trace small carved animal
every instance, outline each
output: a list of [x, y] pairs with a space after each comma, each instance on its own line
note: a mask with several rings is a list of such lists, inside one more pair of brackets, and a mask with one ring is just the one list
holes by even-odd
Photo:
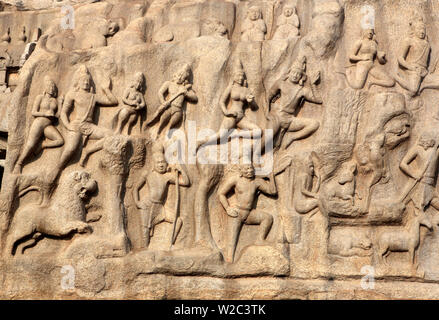
[[390, 231], [386, 231], [381, 234], [378, 241], [378, 253], [383, 262], [387, 264], [387, 257], [392, 252], [408, 252], [413, 267], [417, 265], [416, 251], [420, 243], [420, 226], [423, 225], [430, 230], [433, 229], [431, 221], [426, 217], [424, 211], [416, 215], [416, 210], [411, 209], [412, 215], [408, 217], [406, 225], [403, 227], [395, 227]]
[[83, 233], [90, 232], [91, 228], [85, 221], [86, 211], [84, 202], [97, 188], [97, 184], [86, 171], [76, 171], [71, 173], [62, 180], [59, 185], [48, 205], [31, 203], [17, 210], [10, 227], [10, 233], [7, 239], [6, 251], [14, 256], [18, 247], [23, 242], [22, 254], [26, 248], [34, 247], [39, 240], [45, 236], [58, 237], [64, 237], [76, 233]]
[[372, 254], [370, 250], [372, 246], [371, 240], [367, 236], [361, 235], [363, 234], [348, 233], [337, 239], [331, 243], [331, 240], [328, 249], [328, 253], [331, 254], [345, 257], [356, 256], [368, 256]]

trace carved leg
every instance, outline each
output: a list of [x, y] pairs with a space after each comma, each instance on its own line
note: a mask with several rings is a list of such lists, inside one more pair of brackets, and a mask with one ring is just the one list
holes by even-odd
[[372, 68], [369, 72], [370, 72], [370, 75], [375, 79], [372, 81], [370, 81], [369, 85], [369, 89], [374, 85], [376, 85], [384, 87], [393, 87], [395, 84], [395, 80], [394, 80], [389, 76], [385, 73], [381, 71], [376, 68]]
[[260, 225], [260, 227], [257, 242], [256, 244], [263, 244], [271, 229], [273, 222], [273, 217], [271, 214], [261, 211], [253, 210], [249, 215], [245, 221], [246, 226], [247, 225]]
[[32, 152], [36, 147], [40, 141], [43, 135], [44, 130], [44, 126], [40, 123], [38, 121], [34, 121], [31, 126], [25, 146], [20, 156], [15, 165], [15, 167], [13, 173], [16, 174], [20, 174], [22, 171], [23, 164], [26, 159]]
[[49, 141], [45, 141], [41, 144], [43, 149], [48, 148], [54, 148], [62, 146], [64, 144], [64, 140], [60, 133], [59, 132], [54, 126], [50, 125], [51, 126], [47, 126], [44, 130], [44, 134], [47, 139], [49, 139]]
[[218, 133], [214, 135], [198, 141], [196, 150], [198, 151], [201, 146], [205, 145], [209, 145], [213, 143], [218, 143], [219, 140], [220, 142], [224, 139], [229, 136], [230, 132], [228, 131], [236, 126], [236, 118], [230, 117], [225, 117], [223, 120]]
[[227, 249], [227, 253], [226, 255], [229, 261], [229, 262], [233, 263], [234, 261], [235, 253], [239, 237], [240, 232], [242, 227], [242, 221], [238, 218], [234, 218], [232, 219], [231, 220], [231, 229], [229, 233], [229, 235], [230, 235]]
[[159, 127], [157, 132], [157, 136], [158, 134], [159, 136], [162, 131], [167, 125], [168, 124], [171, 117], [171, 112], [168, 108], [162, 115], [160, 119], [160, 122]]
[[403, 78], [398, 74], [394, 76], [395, 81], [400, 85], [400, 86], [408, 91], [412, 97], [417, 95], [418, 92], [421, 84], [422, 79], [419, 75], [413, 74], [407, 75], [407, 79]]
[[102, 150], [103, 149], [104, 141], [102, 138], [101, 140], [97, 141], [92, 147], [84, 149], [83, 152], [82, 156], [80, 160], [80, 166], [85, 167], [85, 165], [88, 159], [91, 155], [92, 154]]
[[127, 134], [130, 135], [132, 128], [136, 123], [138, 118], [138, 114], [136, 113], [130, 115], [127, 127]]
[[292, 142], [309, 137], [311, 135], [316, 131], [317, 131], [320, 126], [320, 124], [317, 120], [304, 118], [294, 118], [291, 123], [288, 129], [289, 134], [286, 138], [282, 148], [282, 150], [286, 150], [290, 146]]

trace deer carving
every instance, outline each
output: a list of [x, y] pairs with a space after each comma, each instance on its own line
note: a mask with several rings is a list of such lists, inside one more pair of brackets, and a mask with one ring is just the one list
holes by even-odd
[[420, 242], [420, 230], [421, 224], [431, 230], [433, 229], [431, 221], [426, 217], [425, 212], [412, 209], [408, 211], [407, 221], [404, 227], [393, 227], [393, 230], [386, 231], [381, 234], [378, 241], [378, 250], [379, 256], [386, 265], [387, 263], [387, 258], [391, 252], [408, 252], [412, 265], [417, 267], [417, 252]]

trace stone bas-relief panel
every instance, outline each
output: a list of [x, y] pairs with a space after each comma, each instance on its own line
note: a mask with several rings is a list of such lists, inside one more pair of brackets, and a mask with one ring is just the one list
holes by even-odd
[[[437, 188], [439, 152], [439, 114], [435, 104], [439, 96], [437, 64], [439, 57], [438, 8], [433, 0], [367, 2], [346, 0], [302, 1], [138, 0], [122, 1], [22, 1], [20, 9], [6, 0], [0, 14], [0, 105], [8, 137], [0, 199], [0, 298], [237, 298], [439, 298], [439, 194]], [[184, 281], [198, 283], [201, 287], [188, 296]]]

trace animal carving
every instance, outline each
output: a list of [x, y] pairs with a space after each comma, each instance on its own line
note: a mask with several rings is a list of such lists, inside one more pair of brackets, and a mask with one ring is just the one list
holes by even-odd
[[356, 256], [367, 256], [371, 255], [371, 250], [372, 245], [371, 240], [366, 236], [360, 234], [362, 233], [354, 232], [349, 232], [351, 233], [346, 233], [336, 241], [330, 241], [330, 245], [328, 245], [328, 253], [331, 254], [345, 257]]
[[425, 216], [425, 213], [421, 212], [417, 215], [416, 210], [409, 210], [410, 215], [407, 217], [407, 221], [405, 227], [393, 227], [392, 230], [386, 231], [381, 234], [378, 241], [378, 253], [383, 262], [387, 264], [387, 258], [391, 252], [408, 252], [409, 254], [410, 260], [413, 266], [417, 267], [417, 259], [416, 252], [420, 243], [420, 226], [422, 225], [431, 230], [433, 229], [431, 221]]
[[46, 204], [37, 204], [33, 203], [22, 207], [16, 213], [10, 227], [11, 232], [8, 238], [6, 248], [14, 256], [19, 245], [22, 244], [22, 253], [28, 248], [35, 246], [44, 236], [57, 237], [63, 237], [77, 233], [86, 233], [91, 231], [91, 227], [85, 222], [86, 215], [85, 202], [88, 197], [97, 189], [97, 185], [96, 181], [92, 179], [88, 173], [83, 171], [75, 171], [66, 176], [60, 183], [51, 200]]

